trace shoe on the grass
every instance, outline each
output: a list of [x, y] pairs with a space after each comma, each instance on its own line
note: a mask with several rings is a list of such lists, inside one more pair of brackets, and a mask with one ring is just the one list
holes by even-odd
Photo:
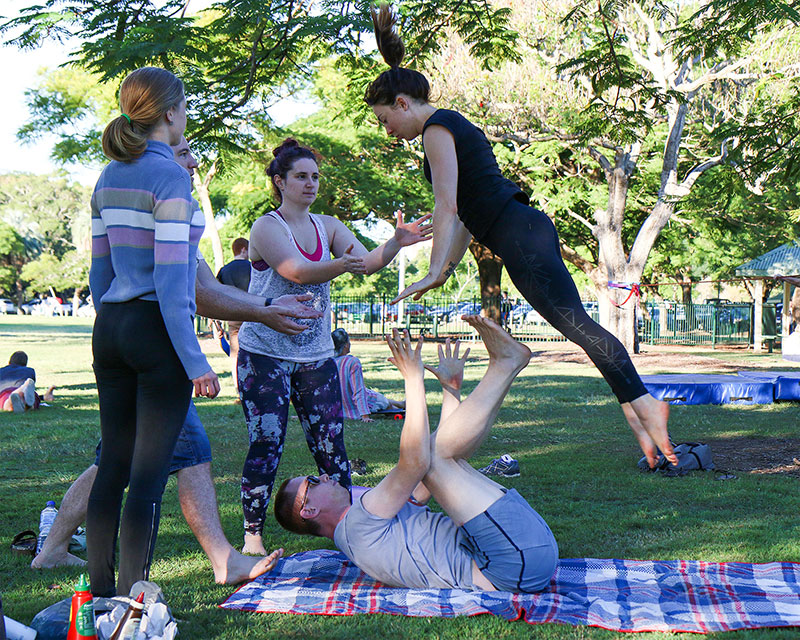
[[18, 391], [20, 390], [16, 390], [10, 394], [10, 399], [11, 403], [13, 412], [18, 413], [24, 413], [26, 408], [25, 403], [24, 396]]
[[23, 396], [26, 408], [33, 408], [35, 405], [36, 396], [35, 389], [35, 381], [29, 377], [19, 389]]
[[367, 464], [365, 460], [359, 458], [355, 458], [350, 460], [351, 466], [351, 472], [355, 475], [366, 475], [367, 471]]
[[504, 454], [499, 458], [493, 459], [490, 464], [480, 469], [479, 472], [487, 476], [497, 476], [509, 478], [520, 476], [520, 471], [518, 461], [514, 459], [508, 454]]

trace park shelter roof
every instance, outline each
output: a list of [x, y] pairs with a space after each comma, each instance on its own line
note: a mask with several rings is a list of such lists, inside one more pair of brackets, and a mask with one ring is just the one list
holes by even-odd
[[800, 275], [800, 243], [795, 241], [777, 248], [736, 268], [735, 272], [737, 276], [758, 278], [782, 276]]

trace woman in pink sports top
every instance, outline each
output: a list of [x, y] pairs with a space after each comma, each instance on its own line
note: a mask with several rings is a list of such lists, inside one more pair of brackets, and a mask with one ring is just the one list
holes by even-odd
[[272, 299], [290, 292], [313, 293], [313, 307], [324, 313], [321, 318], [307, 321], [308, 329], [294, 336], [280, 334], [256, 323], [244, 323], [239, 335], [240, 347], [238, 359], [239, 392], [248, 428], [250, 445], [242, 476], [242, 498], [245, 534], [244, 553], [266, 554], [261, 532], [284, 442], [290, 399], [294, 406], [319, 472], [327, 474], [350, 489], [350, 469], [343, 438], [341, 395], [331, 336], [329, 282], [345, 272], [371, 274], [389, 264], [401, 248], [428, 239], [432, 232], [429, 214], [407, 224], [399, 211], [394, 237], [370, 252], [341, 221], [333, 217], [311, 213], [310, 208], [316, 199], [319, 183], [319, 169], [315, 153], [289, 138], [273, 151], [274, 158], [267, 171], [279, 207], [258, 219], [252, 227], [249, 248], [252, 267], [250, 291]]

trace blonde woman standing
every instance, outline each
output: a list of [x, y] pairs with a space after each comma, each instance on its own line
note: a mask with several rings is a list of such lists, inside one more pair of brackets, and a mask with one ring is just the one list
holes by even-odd
[[[123, 81], [118, 94], [122, 113], [106, 127], [102, 139], [104, 152], [111, 161], [103, 171], [92, 194], [92, 261], [89, 285], [98, 310], [92, 337], [93, 363], [98, 389], [103, 447], [87, 510], [87, 543], [92, 592], [97, 597], [128, 593], [133, 582], [148, 578], [158, 528], [162, 496], [176, 439], [188, 410], [191, 394], [215, 398], [220, 384], [200, 348], [193, 328], [196, 249], [204, 227], [203, 216], [193, 210], [189, 174], [175, 162], [171, 146], [180, 143], [186, 126], [186, 104], [182, 81], [166, 70], [146, 66], [131, 73]], [[119, 580], [115, 589], [115, 547], [119, 533]], [[119, 517], [124, 488], [128, 488], [124, 511]]]

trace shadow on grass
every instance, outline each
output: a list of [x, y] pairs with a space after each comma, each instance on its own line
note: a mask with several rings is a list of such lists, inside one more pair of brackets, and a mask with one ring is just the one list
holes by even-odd
[[65, 334], [91, 336], [93, 327], [91, 322], [76, 322], [63, 318], [52, 319], [48, 318], [22, 316], [10, 317], [0, 317], [0, 337], [12, 336], [16, 338], [28, 336], [34, 334]]

